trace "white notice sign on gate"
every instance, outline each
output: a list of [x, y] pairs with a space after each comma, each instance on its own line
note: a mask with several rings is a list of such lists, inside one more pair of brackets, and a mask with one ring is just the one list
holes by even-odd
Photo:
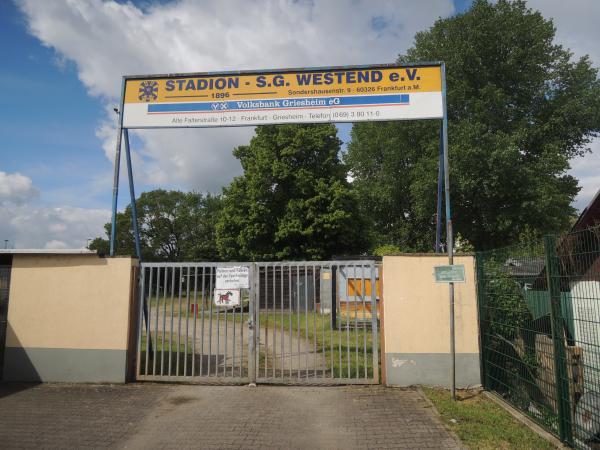
[[217, 267], [216, 272], [216, 289], [245, 289], [249, 288], [249, 267], [245, 266], [231, 266], [227, 267]]
[[240, 305], [240, 291], [236, 289], [214, 289], [214, 302], [217, 307], [234, 307]]

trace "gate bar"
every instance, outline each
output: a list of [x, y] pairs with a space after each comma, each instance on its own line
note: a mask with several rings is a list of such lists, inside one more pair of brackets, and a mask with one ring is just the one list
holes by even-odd
[[202, 306], [201, 319], [202, 317], [201, 326], [201, 347], [199, 365], [199, 375], [203, 377], [203, 367], [204, 353], [205, 321], [205, 287], [206, 267], [202, 267], [201, 295]]
[[375, 287], [376, 283], [376, 276], [375, 271], [376, 267], [375, 263], [371, 263], [371, 292], [372, 312], [371, 316], [372, 322], [372, 340], [373, 362], [373, 379], [375, 383], [379, 383], [379, 350], [378, 346], [379, 342], [378, 335], [378, 311], [377, 306], [376, 291]]
[[249, 328], [249, 341], [248, 366], [250, 382], [250, 385], [256, 385], [256, 351], [255, 353], [256, 342], [254, 329], [255, 317], [255, 304], [257, 297], [256, 295], [257, 291], [257, 277], [255, 275], [256, 269], [256, 265], [252, 264], [249, 269], [252, 282], [253, 289], [251, 290], [249, 306], [249, 318], [248, 322]]
[[[157, 307], [155, 311], [155, 322], [154, 349], [156, 350], [158, 347], [158, 334], [159, 316], [158, 311], [159, 299], [160, 279], [161, 267], [157, 268], [156, 279], [156, 303]], [[157, 358], [155, 353], [154, 355], [152, 365], [152, 374], [155, 375], [156, 373], [156, 368]], [[152, 293], [150, 289], [150, 299], [152, 302]], [[152, 288], [152, 286], [149, 287]]]
[[170, 322], [169, 345], [169, 352], [168, 350], [169, 359], [168, 372], [170, 377], [172, 374], [172, 347], [173, 341], [174, 321], [173, 317], [174, 309], [175, 282], [175, 272], [176, 268], [174, 266], [171, 271], [171, 282], [170, 315]]
[[[164, 357], [166, 326], [166, 308], [167, 298], [168, 276], [168, 268], [166, 267], [164, 268], [163, 293], [163, 317], [162, 321], [163, 329], [162, 327], [161, 352], [161, 369], [160, 374], [163, 375], [164, 373]], [[157, 308], [159, 303], [157, 298]]]

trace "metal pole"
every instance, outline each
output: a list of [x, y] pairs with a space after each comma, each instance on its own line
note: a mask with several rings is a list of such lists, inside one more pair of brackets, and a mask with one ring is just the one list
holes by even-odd
[[255, 309], [258, 303], [257, 300], [257, 291], [259, 275], [259, 269], [255, 263], [252, 263], [249, 268], [250, 284], [249, 309], [248, 330], [249, 328], [248, 345], [248, 364], [249, 386], [256, 386], [256, 377], [257, 367], [256, 363], [257, 359], [256, 354], [256, 340], [254, 328], [256, 322], [255, 318], [256, 314]]
[[337, 295], [337, 266], [331, 266], [331, 280], [332, 278], [331, 287], [331, 313], [332, 311], [331, 318], [331, 329], [333, 330], [337, 329], [337, 301], [336, 303]]
[[546, 276], [548, 291], [550, 298], [550, 308], [551, 330], [553, 345], [555, 392], [558, 409], [558, 421], [559, 435], [562, 441], [572, 446], [574, 444], [570, 400], [568, 372], [566, 366], [564, 322], [561, 303], [561, 283], [560, 258], [557, 252], [556, 238], [552, 235], [545, 235], [544, 244], [546, 268]]
[[128, 176], [130, 196], [131, 201], [130, 208], [131, 206], [132, 223], [135, 240], [136, 254], [140, 263], [142, 261], [141, 254], [141, 248], [139, 231], [137, 217], [137, 211], [135, 197], [134, 182], [132, 172], [132, 168], [130, 150], [130, 145], [128, 133], [128, 129], [123, 129]]
[[117, 138], [114, 166], [113, 192], [112, 205], [111, 231], [110, 238], [110, 256], [115, 256], [116, 225], [117, 205], [120, 167], [121, 141], [122, 134], [123, 114], [124, 97], [125, 87], [125, 79], [123, 78], [122, 84], [121, 97], [120, 110], [116, 110], [118, 115]]
[[442, 253], [442, 245], [441, 241], [442, 237], [442, 201], [444, 177], [444, 156], [443, 133], [443, 126], [441, 126], [440, 131], [439, 161], [438, 174], [437, 199], [436, 228], [436, 234], [435, 253]]
[[121, 144], [121, 140], [122, 130], [120, 126], [118, 128], [117, 145], [115, 157], [114, 168], [113, 190], [112, 205], [111, 233], [110, 238], [110, 256], [115, 256], [116, 223], [117, 205], [118, 194], [119, 178], [120, 166]]
[[483, 252], [477, 252], [475, 258], [475, 262], [477, 278], [476, 282], [477, 288], [477, 302], [479, 318], [479, 330], [480, 352], [480, 375], [482, 383], [484, 389], [489, 389], [490, 385], [486, 361], [487, 352], [489, 347], [487, 343], [487, 309], [485, 285], [485, 278], [486, 274], [484, 268], [485, 260]]
[[[443, 113], [442, 128], [442, 135], [444, 170], [446, 226], [447, 238], [447, 248], [449, 265], [453, 265], [453, 236], [450, 199], [449, 160], [448, 162], [448, 124], [447, 111], [446, 88], [446, 72], [445, 63], [441, 62], [442, 88]], [[450, 341], [451, 363], [451, 389], [452, 399], [456, 400], [455, 339], [454, 302], [454, 282], [449, 283], [450, 313]]]
[[[124, 127], [123, 132], [125, 144], [126, 161], [131, 202], [132, 223], [135, 240], [136, 253], [139, 263], [142, 263], [140, 238], [137, 217], [137, 210], [135, 200], [134, 182], [132, 172], [132, 166], [130, 152], [130, 143], [128, 134], [128, 130]], [[143, 314], [145, 323], [148, 324], [149, 316], [148, 303], [145, 294], [143, 297]], [[158, 285], [157, 287], [157, 315], [158, 313]], [[150, 342], [150, 351], [153, 352], [152, 342]], [[157, 277], [157, 284], [159, 284], [159, 280]]]
[[377, 266], [372, 262], [370, 266], [371, 274], [371, 317], [372, 321], [371, 325], [372, 329], [372, 340], [373, 362], [373, 380], [375, 383], [379, 383], [379, 354], [378, 319], [377, 296]]

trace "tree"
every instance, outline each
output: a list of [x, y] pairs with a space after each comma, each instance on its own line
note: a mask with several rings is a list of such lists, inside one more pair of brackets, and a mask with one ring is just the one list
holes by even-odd
[[[570, 205], [579, 190], [577, 180], [567, 174], [570, 159], [587, 151], [589, 142], [600, 131], [600, 84], [597, 73], [586, 56], [574, 61], [571, 53], [554, 43], [555, 31], [552, 22], [543, 18], [540, 13], [528, 9], [525, 2], [500, 0], [495, 5], [483, 0], [476, 0], [470, 10], [463, 14], [436, 21], [432, 28], [416, 35], [414, 46], [398, 59], [399, 63], [418, 61], [445, 61], [447, 70], [451, 195], [454, 229], [479, 250], [515, 242], [525, 229], [540, 233], [560, 232], [567, 228], [576, 210]], [[406, 250], [432, 250], [435, 234], [435, 207], [439, 141], [439, 121], [393, 123], [363, 123], [354, 125], [347, 160], [363, 205], [369, 205], [378, 244], [396, 244]]]
[[[140, 231], [142, 258], [147, 261], [198, 261], [202, 260], [217, 261], [218, 257], [216, 246], [215, 228], [221, 205], [220, 196], [189, 192], [159, 190], [142, 193], [136, 201]], [[129, 205], [124, 212], [117, 214], [117, 226], [116, 249], [118, 255], [135, 255], [135, 245], [131, 217], [131, 210]], [[108, 254], [109, 244], [107, 239], [97, 238], [90, 243], [90, 248]], [[105, 226], [106, 233], [109, 237], [111, 226], [109, 222]]]
[[335, 126], [329, 125], [286, 125], [258, 127], [255, 135], [248, 146], [240, 146], [234, 150], [234, 154], [240, 161], [245, 174], [234, 179], [230, 186], [224, 190], [223, 208], [217, 227], [217, 243], [221, 256], [228, 260], [324, 259], [336, 254], [358, 253], [369, 245], [362, 233], [363, 228], [356, 199], [346, 179], [347, 170], [339, 158], [341, 141], [337, 138]]

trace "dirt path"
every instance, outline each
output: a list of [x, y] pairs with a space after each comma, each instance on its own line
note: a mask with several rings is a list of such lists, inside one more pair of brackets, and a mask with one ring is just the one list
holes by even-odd
[[323, 354], [316, 349], [314, 343], [300, 335], [295, 331], [286, 330], [279, 327], [275, 329], [262, 326], [260, 328], [260, 347], [262, 354], [258, 376], [278, 376], [281, 372], [286, 373], [296, 374], [304, 372], [303, 376], [310, 376], [311, 373], [322, 373], [328, 371], [327, 362]]
[[[159, 311], [158, 318], [153, 309], [150, 319], [151, 331], [153, 337], [158, 324], [158, 348], [169, 348], [169, 336], [173, 338], [172, 347], [174, 352], [178, 345], [185, 346], [186, 338], [195, 355], [200, 355], [195, 375], [224, 374], [232, 376], [246, 376], [248, 368], [248, 347], [249, 339], [248, 312], [243, 313], [243, 321], [239, 310], [235, 314], [235, 320], [232, 312], [215, 314], [205, 314], [204, 319], [191, 317], [178, 316], [175, 310], [172, 317], [168, 309], [163, 323], [163, 311]], [[292, 330], [291, 335], [289, 330], [271, 327], [259, 326], [259, 358], [258, 377], [278, 377], [285, 373], [304, 377], [316, 374], [322, 375], [328, 371], [327, 362], [323, 354], [316, 351], [314, 343]], [[163, 331], [165, 338], [164, 346], [162, 342]]]

